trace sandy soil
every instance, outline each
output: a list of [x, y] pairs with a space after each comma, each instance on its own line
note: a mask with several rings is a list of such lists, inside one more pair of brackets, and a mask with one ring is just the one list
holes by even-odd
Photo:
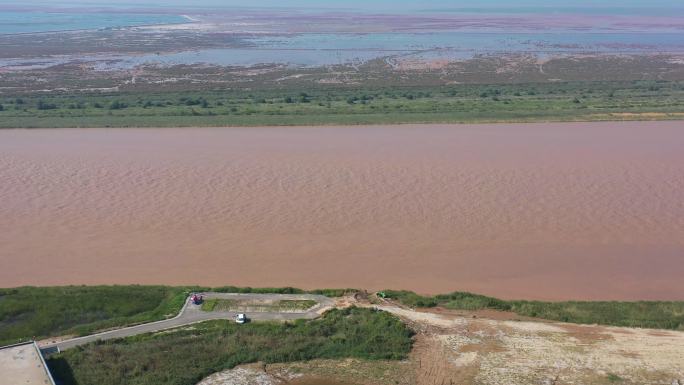
[[684, 133], [679, 122], [561, 124], [198, 129], [0, 130], [0, 286], [67, 284], [142, 283], [269, 286], [399, 288], [428, 292], [466, 290], [499, 296], [550, 299], [684, 299], [681, 283], [684, 267]]
[[530, 385], [554, 385], [569, 384], [608, 385], [614, 383], [679, 385], [684, 383], [684, 332], [580, 325], [543, 321], [513, 320], [510, 314], [490, 311], [485, 315], [481, 312], [421, 311], [400, 308], [390, 304], [372, 305], [366, 302], [349, 301], [359, 306], [376, 306], [399, 316], [416, 331], [414, 347], [407, 361], [317, 360], [284, 364], [255, 364], [224, 371], [207, 377], [198, 385], [285, 385], [296, 379], [309, 377], [334, 379], [360, 385], [427, 385], [450, 384], [505, 385], [511, 384]]
[[410, 362], [382, 361], [366, 361], [353, 359], [339, 360], [324, 360], [320, 359], [303, 362], [298, 362], [283, 364], [267, 364], [260, 363], [244, 365], [235, 368], [210, 375], [196, 385], [360, 385], [415, 385], [412, 374], [413, 366]]
[[399, 308], [383, 307], [408, 321], [419, 332], [411, 361], [418, 364], [416, 384], [460, 383], [473, 384], [607, 384], [617, 382], [629, 384], [675, 384], [684, 383], [684, 332], [579, 325], [547, 322], [511, 321], [495, 319], [469, 318], [430, 312], [418, 312]]

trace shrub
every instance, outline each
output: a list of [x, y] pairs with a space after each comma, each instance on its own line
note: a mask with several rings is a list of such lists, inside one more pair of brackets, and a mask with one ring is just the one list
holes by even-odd
[[127, 104], [118, 100], [114, 100], [110, 105], [109, 109], [112, 110], [118, 110], [127, 108], [128, 106]]
[[42, 100], [39, 100], [37, 103], [37, 109], [40, 110], [50, 110], [57, 109], [57, 108], [56, 104], [52, 103], [49, 103]]

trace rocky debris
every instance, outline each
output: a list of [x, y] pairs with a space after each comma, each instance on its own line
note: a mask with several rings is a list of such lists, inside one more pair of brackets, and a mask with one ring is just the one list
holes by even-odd
[[273, 376], [256, 367], [250, 366], [245, 366], [223, 371], [213, 374], [199, 382], [197, 385], [279, 385], [280, 381]]

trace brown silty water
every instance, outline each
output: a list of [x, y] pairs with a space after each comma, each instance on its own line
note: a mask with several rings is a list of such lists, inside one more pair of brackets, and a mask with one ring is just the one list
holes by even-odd
[[684, 122], [560, 123], [502, 125], [234, 128], [0, 130], [0, 286], [82, 284], [178, 284], [322, 287], [398, 288], [430, 293], [464, 290], [510, 298], [566, 299], [684, 299]]

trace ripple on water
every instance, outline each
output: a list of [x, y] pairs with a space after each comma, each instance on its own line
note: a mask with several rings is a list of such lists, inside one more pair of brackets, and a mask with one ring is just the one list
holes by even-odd
[[0, 131], [0, 282], [4, 285], [83, 283], [145, 283], [320, 287], [405, 288], [425, 292], [468, 290], [507, 297], [549, 298], [682, 299], [678, 283], [684, 271], [684, 151], [684, 135], [679, 122], [640, 122], [634, 123], [510, 125], [212, 129], [26, 130]]

